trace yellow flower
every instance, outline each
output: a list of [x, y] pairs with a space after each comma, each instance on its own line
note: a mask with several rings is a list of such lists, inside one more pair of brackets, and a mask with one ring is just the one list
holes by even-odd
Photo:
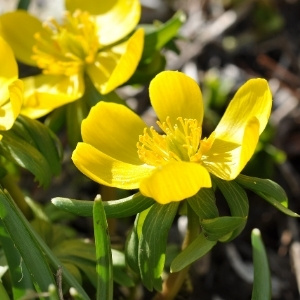
[[[0, 131], [5, 131], [11, 128], [20, 112], [23, 101], [23, 85], [22, 81], [18, 79], [18, 68], [12, 51], [8, 44], [0, 36]], [[2, 135], [0, 133], [0, 139], [2, 139]]]
[[139, 189], [143, 195], [150, 197], [163, 204], [173, 201], [179, 201], [192, 196], [204, 187], [211, 187], [210, 173], [224, 180], [232, 180], [236, 178], [254, 153], [259, 136], [266, 126], [271, 111], [272, 97], [267, 82], [263, 79], [253, 79], [246, 82], [237, 92], [215, 130], [208, 138], [202, 137], [203, 104], [201, 92], [196, 82], [182, 73], [174, 71], [163, 71], [152, 80], [149, 88], [151, 103], [157, 115], [160, 132], [152, 127], [148, 128], [139, 116], [124, 106], [112, 103], [98, 103], [82, 123], [82, 134], [83, 142], [78, 144], [72, 155], [73, 162], [81, 172], [101, 184], [124, 189]]
[[144, 34], [142, 29], [136, 30], [131, 37], [127, 38], [128, 34], [133, 31], [139, 21], [141, 8], [138, 0], [124, 0], [100, 2], [97, 6], [93, 0], [77, 1], [66, 1], [68, 10], [62, 23], [52, 19], [43, 24], [36, 18], [21, 10], [4, 14], [0, 18], [0, 31], [13, 48], [17, 59], [26, 64], [42, 68], [42, 74], [25, 78], [24, 82], [25, 88], [25, 101], [22, 113], [34, 118], [44, 115], [58, 107], [76, 100], [83, 96], [85, 88], [84, 76], [87, 75], [101, 94], [107, 94], [128, 80], [134, 72], [141, 57], [143, 48]]

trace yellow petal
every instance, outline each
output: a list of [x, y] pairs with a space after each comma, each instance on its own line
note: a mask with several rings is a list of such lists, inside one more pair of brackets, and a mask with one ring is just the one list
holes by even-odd
[[100, 50], [95, 63], [87, 67], [87, 72], [96, 87], [101, 94], [107, 94], [128, 80], [134, 73], [140, 60], [142, 54], [144, 41], [144, 31], [140, 29], [133, 34], [129, 40], [110, 49], [107, 49], [102, 52]]
[[203, 108], [202, 95], [199, 86], [193, 79], [182, 73], [175, 71], [165, 71], [158, 74], [150, 83], [149, 92], [152, 105], [158, 117], [161, 121], [165, 121], [168, 115], [173, 125], [178, 117], [190, 119], [197, 119], [199, 122], [199, 126], [201, 126], [203, 118]]
[[152, 172], [152, 167], [145, 165], [135, 165], [126, 163], [115, 159], [107, 155], [88, 144], [84, 143], [78, 143], [77, 146], [72, 155], [72, 159], [76, 167], [84, 174], [93, 180], [104, 185], [125, 189], [135, 189], [139, 187], [140, 182]]
[[17, 11], [4, 14], [0, 16], [0, 32], [12, 48], [15, 54], [17, 59], [26, 64], [36, 66], [35, 62], [31, 59], [32, 53], [32, 48], [35, 43], [34, 34], [37, 32], [42, 30], [42, 23], [36, 18], [32, 16], [23, 10], [17, 10]]
[[0, 130], [9, 130], [13, 125], [15, 120], [18, 116], [20, 112], [22, 106], [23, 100], [23, 93], [24, 89], [23, 82], [20, 80], [15, 80], [9, 87], [9, 92], [10, 98], [8, 102], [0, 108]]
[[76, 75], [68, 77], [63, 75], [46, 75], [43, 74], [34, 76], [23, 79], [25, 88], [25, 101], [22, 110], [22, 114], [26, 115], [32, 118], [38, 118], [48, 113], [56, 108], [79, 99], [83, 95], [84, 89], [84, 84], [82, 76], [78, 76]]
[[108, 45], [118, 41], [123, 38], [128, 34], [135, 28], [138, 23], [140, 18], [141, 10], [140, 2], [137, 0], [117, 0], [101, 1], [100, 5], [95, 5], [95, 0], [66, 0], [66, 6], [68, 10], [73, 11], [80, 9], [84, 11], [88, 11], [92, 15], [96, 16], [96, 20], [98, 29], [99, 42], [103, 45]]
[[17, 79], [18, 75], [18, 69], [16, 61], [13, 54], [12, 50], [9, 46], [3, 39], [4, 38], [0, 37], [0, 90], [0, 105], [1, 105], [8, 100], [9, 96], [8, 86], [14, 81]]
[[268, 121], [270, 115], [272, 103], [272, 96], [267, 81], [263, 79], [250, 79], [238, 90], [233, 99], [229, 104], [225, 112], [216, 129], [215, 128], [216, 138], [224, 140], [234, 143], [241, 144], [244, 137], [245, 128], [250, 120], [254, 117], [259, 121], [259, 135], [263, 131]]
[[211, 180], [208, 171], [202, 166], [200, 164], [187, 162], [171, 162], [163, 166], [156, 168], [151, 175], [143, 180], [140, 185], [140, 192], [144, 195], [152, 198], [163, 205], [173, 201], [181, 201], [196, 194], [202, 187], [211, 187]]
[[232, 180], [236, 178], [240, 173], [252, 156], [255, 150], [259, 137], [259, 123], [258, 118], [254, 117], [249, 120], [247, 124], [244, 128], [244, 133], [242, 141], [240, 144], [238, 144], [228, 141], [219, 139], [215, 139], [210, 150], [203, 157], [203, 165], [207, 168], [209, 172], [225, 180]]
[[143, 130], [146, 126], [142, 119], [128, 108], [123, 105], [114, 103], [100, 102], [92, 108], [87, 118], [82, 123], [82, 137], [84, 142], [91, 145], [110, 156], [118, 160], [133, 164], [142, 164], [138, 157], [136, 145], [140, 134], [143, 134]]

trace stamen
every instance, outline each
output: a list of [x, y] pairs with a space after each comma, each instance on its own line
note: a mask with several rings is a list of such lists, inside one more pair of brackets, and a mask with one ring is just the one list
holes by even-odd
[[100, 47], [97, 34], [95, 19], [86, 12], [82, 12], [78, 10], [71, 14], [68, 11], [65, 15], [64, 24], [59, 24], [56, 20], [52, 19], [43, 24], [43, 31], [35, 34], [36, 44], [33, 48], [34, 54], [32, 58], [36, 61], [37, 65], [47, 74], [63, 74], [69, 76], [76, 74], [82, 70], [86, 64], [93, 63]]
[[144, 130], [144, 134], [139, 137], [139, 141], [137, 144], [139, 158], [144, 162], [150, 165], [157, 166], [162, 165], [171, 160], [201, 162], [202, 154], [210, 148], [212, 143], [211, 139], [209, 140], [201, 140], [201, 135], [202, 131], [198, 121], [194, 119], [184, 119], [181, 117], [177, 118], [177, 123], [172, 124], [169, 117], [167, 117], [165, 122], [157, 121], [158, 127], [162, 130], [162, 134], [158, 134], [153, 127]]

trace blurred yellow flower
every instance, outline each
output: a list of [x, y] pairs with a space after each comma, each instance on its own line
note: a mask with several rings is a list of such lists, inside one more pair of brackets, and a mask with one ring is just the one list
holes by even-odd
[[143, 195], [153, 198], [158, 202], [164, 204], [185, 199], [194, 195], [203, 187], [212, 187], [209, 172], [224, 180], [232, 180], [236, 178], [254, 153], [260, 135], [267, 123], [270, 114], [272, 102], [272, 96], [267, 83], [264, 79], [252, 79], [246, 82], [237, 92], [215, 130], [208, 138], [202, 138], [203, 105], [201, 92], [196, 82], [182, 73], [174, 71], [163, 71], [152, 80], [149, 88], [151, 103], [159, 119], [157, 123], [161, 133], [152, 127], [148, 128], [139, 116], [124, 106], [113, 103], [98, 103], [82, 123], [82, 134], [83, 142], [78, 144], [72, 155], [73, 162], [79, 170], [92, 179], [102, 184], [124, 189], [139, 189]]
[[[10, 129], [13, 125], [15, 120], [19, 114], [22, 106], [23, 100], [23, 85], [22, 81], [18, 79], [18, 68], [12, 50], [6, 42], [0, 36], [0, 131], [5, 131]], [[2, 135], [0, 133], [0, 139], [2, 139]]]
[[36, 18], [21, 10], [4, 14], [0, 18], [0, 31], [13, 49], [17, 59], [26, 64], [42, 68], [42, 74], [25, 78], [24, 82], [25, 88], [25, 101], [22, 113], [34, 118], [44, 115], [58, 107], [76, 100], [83, 96], [85, 89], [84, 75], [87, 75], [101, 94], [107, 94], [128, 80], [134, 72], [139, 62], [143, 50], [144, 34], [142, 29], [135, 31], [131, 37], [127, 37], [135, 28], [140, 18], [140, 4], [138, 0], [115, 0], [102, 2], [97, 5], [91, 0], [83, 1], [66, 1], [67, 11], [62, 23], [52, 19], [43, 24]]

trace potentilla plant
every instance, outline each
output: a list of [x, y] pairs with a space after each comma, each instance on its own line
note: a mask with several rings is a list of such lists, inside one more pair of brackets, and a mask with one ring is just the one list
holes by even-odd
[[[225, 242], [234, 239], [243, 229], [246, 223], [249, 205], [245, 188], [253, 191], [290, 216], [299, 216], [287, 209], [287, 198], [280, 186], [270, 180], [248, 177], [240, 174], [243, 169], [254, 153], [259, 137], [267, 124], [271, 111], [272, 97], [267, 81], [263, 79], [251, 79], [238, 89], [215, 130], [206, 138], [202, 133], [202, 122], [204, 114], [202, 95], [198, 84], [185, 74], [175, 71], [164, 71], [157, 75], [150, 83], [149, 91], [151, 103], [158, 117], [157, 127], [148, 127], [142, 119], [127, 107], [114, 103], [101, 102], [94, 107], [82, 124], [82, 142], [78, 144], [72, 155], [72, 159], [77, 168], [87, 176], [100, 184], [129, 190], [139, 189], [138, 193], [133, 196], [115, 203], [115, 207], [123, 205], [124, 215], [137, 213], [135, 223], [126, 243], [126, 253], [127, 263], [140, 277], [146, 288], [159, 291], [156, 299], [172, 299], [177, 293], [185, 277], [189, 265], [212, 249], [218, 241]], [[180, 252], [171, 263], [171, 275], [163, 282], [161, 277], [164, 267], [168, 233], [177, 213], [186, 214], [188, 221], [186, 235]], [[230, 216], [220, 216], [215, 197], [216, 188], [220, 190], [227, 202], [230, 209]], [[80, 204], [73, 200], [67, 204], [64, 199], [56, 198], [54, 204], [72, 210], [70, 203], [80, 210]], [[108, 215], [112, 215], [113, 206], [108, 208], [107, 203], [104, 208]]]

